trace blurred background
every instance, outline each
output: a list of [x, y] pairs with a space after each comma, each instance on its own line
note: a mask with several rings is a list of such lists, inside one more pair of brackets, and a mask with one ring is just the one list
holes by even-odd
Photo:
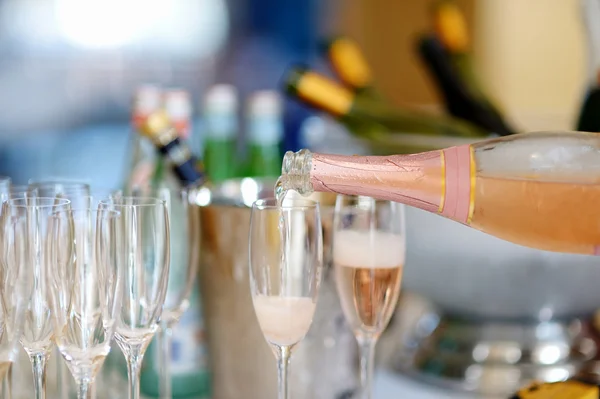
[[[332, 34], [345, 34], [357, 41], [371, 65], [379, 90], [393, 103], [432, 107], [440, 104], [433, 82], [428, 77], [414, 51], [416, 34], [430, 29], [429, 2], [402, 2], [382, 0], [313, 1], [235, 0], [1, 0], [0, 5], [0, 107], [0, 173], [10, 175], [16, 183], [48, 175], [89, 179], [107, 186], [120, 186], [126, 169], [131, 140], [130, 120], [132, 95], [138, 84], [149, 83], [186, 89], [192, 94], [195, 122], [201, 124], [200, 101], [207, 87], [216, 83], [232, 83], [238, 88], [241, 97], [260, 89], [276, 89], [286, 66], [294, 62], [310, 63], [316, 70], [325, 69], [317, 47], [319, 40]], [[579, 1], [459, 0], [472, 37], [472, 53], [480, 80], [514, 123], [524, 130], [572, 128], [586, 87], [586, 42]], [[286, 102], [284, 149], [298, 149], [304, 145], [299, 127], [310, 111], [292, 100]], [[193, 147], [201, 155], [201, 132], [194, 132]]]

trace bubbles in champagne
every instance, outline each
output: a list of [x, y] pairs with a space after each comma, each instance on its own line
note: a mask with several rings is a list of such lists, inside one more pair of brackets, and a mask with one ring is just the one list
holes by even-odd
[[280, 276], [280, 280], [281, 294], [284, 295], [287, 267], [286, 258], [286, 244], [289, 239], [289, 235], [283, 209], [283, 203], [288, 190], [284, 188], [284, 176], [280, 176], [277, 180], [275, 186], [274, 193], [279, 210], [279, 217], [278, 228], [280, 236], [281, 257]]

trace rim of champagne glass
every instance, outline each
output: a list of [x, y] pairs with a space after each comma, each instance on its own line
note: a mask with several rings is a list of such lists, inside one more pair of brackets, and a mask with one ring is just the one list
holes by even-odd
[[29, 194], [29, 192], [27, 191], [10, 191], [12, 192], [8, 193], [7, 198], [2, 202], [5, 202], [12, 199], [27, 198], [32, 198]]
[[[99, 205], [111, 206], [120, 207], [147, 207], [161, 205], [166, 206], [166, 201], [159, 198], [146, 196], [118, 196], [118, 202], [114, 202], [112, 199], [100, 200]], [[124, 201], [135, 201], [135, 203], [121, 203]]]
[[319, 202], [314, 200], [303, 198], [293, 198], [294, 204], [287, 204], [279, 205], [277, 199], [273, 197], [269, 197], [267, 198], [262, 198], [255, 201], [252, 205], [253, 209], [263, 210], [284, 209], [314, 209], [319, 207]]
[[75, 199], [86, 198], [98, 199], [100, 201], [108, 200], [112, 198], [123, 198], [122, 190], [116, 189], [106, 189], [101, 187], [99, 188], [93, 188], [85, 192], [71, 191], [67, 190], [64, 192], [59, 192], [54, 195], [59, 197], [64, 195], [67, 196], [79, 193], [82, 193], [79, 195], [75, 195]]
[[86, 211], [92, 213], [96, 213], [100, 211], [103, 213], [109, 214], [112, 217], [120, 216], [122, 212], [112, 209], [103, 209], [95, 207], [80, 207], [76, 208], [63, 208], [53, 211], [51, 215], [53, 218], [60, 214], [65, 213], [71, 213], [82, 212]]
[[11, 192], [22, 193], [33, 191], [33, 188], [30, 186], [25, 184], [23, 185], [11, 185], [10, 190]]
[[[160, 190], [167, 191], [171, 193], [187, 193], [192, 192], [199, 189], [199, 187], [192, 187], [194, 186], [186, 187], [175, 188], [165, 187], [161, 187], [141, 186], [139, 187], [135, 187], [126, 189], [121, 191], [126, 193], [137, 189], [142, 190], [147, 190], [151, 192], [151, 193], [155, 193]], [[140, 195], [126, 195], [123, 197], [135, 197], [144, 198], [149, 197], [158, 198], [153, 195], [148, 195], [142, 194]]]
[[[5, 202], [8, 206], [14, 208], [35, 208], [33, 207], [42, 208], [68, 205], [72, 202], [69, 200], [64, 198], [52, 197], [48, 197], [26, 196], [27, 197], [9, 198]], [[32, 201], [35, 203], [29, 204], [28, 202]], [[39, 203], [40, 199], [43, 203]]]
[[28, 185], [32, 187], [40, 187], [57, 186], [57, 185], [73, 187], [82, 188], [86, 188], [90, 189], [91, 185], [81, 180], [74, 180], [54, 178], [55, 179], [42, 180], [44, 179], [37, 180], [33, 179], [28, 181]]

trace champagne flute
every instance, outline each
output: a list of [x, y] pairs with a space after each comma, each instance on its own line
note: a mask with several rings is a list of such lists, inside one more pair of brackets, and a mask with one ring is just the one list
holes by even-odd
[[119, 213], [115, 211], [89, 208], [60, 210], [51, 215], [48, 244], [52, 270], [48, 273], [49, 284], [52, 296], [52, 306], [56, 344], [77, 384], [77, 399], [86, 399], [92, 395], [91, 387], [110, 350], [110, 346], [114, 331], [115, 320], [122, 292], [117, 263], [103, 255], [117, 252], [110, 248], [117, 245], [114, 235]]
[[[82, 206], [80, 199], [90, 197], [90, 185], [80, 181], [61, 178], [51, 178], [51, 179], [29, 180], [28, 191], [33, 195], [43, 197], [56, 197], [70, 199], [72, 207], [79, 208], [87, 208], [89, 205]], [[58, 395], [60, 399], [69, 399], [69, 392], [72, 384], [68, 376], [67, 365], [61, 360], [61, 356], [57, 347], [56, 349], [56, 356], [54, 361], [56, 365], [56, 375], [58, 383]], [[72, 202], [77, 199], [77, 205]]]
[[360, 364], [361, 386], [363, 398], [371, 398], [375, 348], [377, 340], [387, 326], [397, 304], [401, 283], [405, 254], [404, 206], [396, 202], [376, 200], [365, 196], [350, 196], [338, 195], [336, 202], [333, 235], [333, 258], [337, 289], [345, 316], [357, 340], [360, 350]]
[[2, 381], [2, 398], [10, 399], [12, 395], [11, 388], [11, 374], [12, 364], [17, 358], [17, 343], [21, 336], [25, 319], [25, 312], [28, 306], [29, 294], [30, 268], [23, 262], [16, 260], [22, 254], [23, 242], [14, 238], [20, 236], [15, 234], [16, 219], [8, 216], [2, 211], [5, 207], [4, 203], [10, 196], [10, 186], [8, 190], [2, 183], [2, 205], [0, 209], [0, 327], [1, 332], [0, 337], [0, 381]]
[[[11, 378], [11, 374], [12, 364], [9, 364], [6, 374], [5, 378], [2, 379], [2, 398], [11, 399], [12, 395]], [[8, 199], [10, 194], [11, 180], [9, 177], [4, 176], [0, 176], [0, 197], [1, 203]]]
[[288, 198], [280, 206], [276, 199], [264, 199], [256, 201], [252, 206], [249, 239], [250, 271], [250, 284], [253, 303], [259, 324], [266, 339], [274, 353], [278, 364], [278, 399], [288, 399], [288, 368], [293, 349], [304, 337], [310, 328], [314, 314], [321, 280], [323, 262], [322, 231], [319, 207], [318, 203], [306, 199]]
[[[10, 198], [24, 198], [32, 194], [29, 190], [29, 186], [12, 185], [10, 178], [0, 177], [0, 201], [3, 203]], [[12, 386], [13, 366], [11, 362], [6, 375], [2, 381], [2, 393], [1, 397], [4, 399], [12, 399]], [[0, 208], [0, 215], [2, 214], [1, 207]], [[16, 360], [18, 359], [18, 355]]]
[[30, 277], [27, 288], [30, 293], [28, 307], [25, 313], [25, 319], [21, 342], [32, 364], [34, 380], [35, 399], [45, 399], [46, 366], [53, 344], [53, 331], [51, 319], [50, 295], [46, 277], [49, 268], [48, 264], [51, 260], [45, 250], [45, 243], [48, 236], [48, 226], [49, 216], [56, 211], [69, 208], [71, 202], [65, 199], [42, 197], [9, 198], [3, 205], [2, 217], [11, 220], [11, 231], [13, 244], [6, 247], [6, 256], [17, 269], [26, 268], [30, 270]]
[[170, 245], [170, 269], [168, 286], [161, 319], [160, 328], [157, 333], [158, 343], [160, 347], [158, 353], [158, 362], [160, 366], [159, 388], [161, 399], [171, 399], [172, 395], [170, 366], [171, 360], [172, 331], [189, 305], [189, 298], [196, 279], [199, 257], [197, 242], [200, 234], [199, 216], [200, 208], [190, 206], [189, 197], [194, 195], [195, 189], [171, 190], [164, 187], [155, 188], [147, 187], [132, 190], [137, 196], [141, 195], [155, 197], [164, 200], [167, 206], [169, 217]]
[[100, 201], [99, 210], [117, 210], [120, 214], [114, 238], [118, 244], [115, 248], [109, 248], [104, 257], [114, 260], [122, 274], [122, 305], [117, 314], [115, 335], [115, 339], [127, 361], [130, 399], [139, 399], [140, 379], [140, 370], [144, 354], [151, 340], [158, 329], [167, 289], [170, 259], [170, 240], [168, 211], [165, 201], [156, 198], [144, 197], [119, 197], [106, 201]]
[[11, 181], [10, 177], [0, 176], [0, 200], [4, 201], [5, 200], [7, 199], [11, 189]]

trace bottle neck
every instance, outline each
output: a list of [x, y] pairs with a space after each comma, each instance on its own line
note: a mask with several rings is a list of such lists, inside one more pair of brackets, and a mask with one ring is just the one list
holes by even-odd
[[312, 158], [313, 154], [309, 150], [303, 149], [295, 153], [288, 150], [284, 156], [282, 166], [281, 179], [282, 189], [286, 191], [292, 190], [307, 196], [313, 193], [314, 189], [311, 180]]
[[311, 153], [306, 149], [296, 153], [288, 152], [284, 158], [282, 173], [285, 189], [294, 190], [306, 196], [314, 191], [323, 192], [331, 192], [348, 195], [360, 195], [398, 202], [433, 212], [442, 212], [446, 193], [446, 182], [444, 152], [434, 151], [419, 154], [382, 156], [348, 156]]

